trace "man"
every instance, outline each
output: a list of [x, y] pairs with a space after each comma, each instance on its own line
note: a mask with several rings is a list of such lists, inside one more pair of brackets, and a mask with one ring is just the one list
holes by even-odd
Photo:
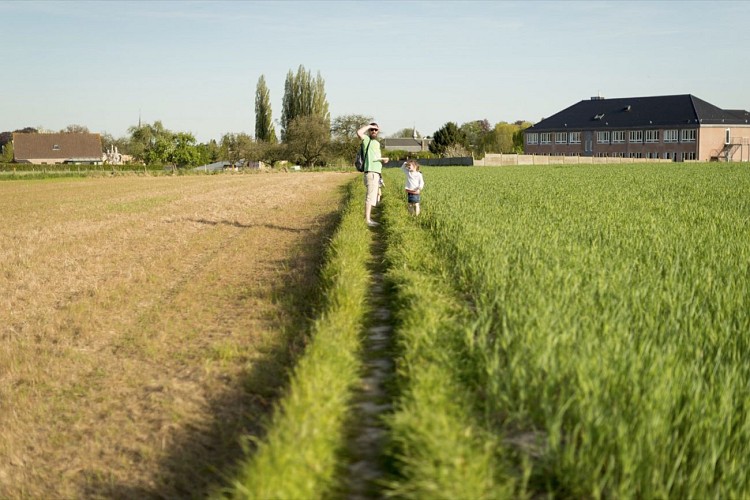
[[364, 181], [367, 191], [365, 203], [365, 218], [367, 225], [373, 227], [379, 225], [371, 219], [372, 207], [377, 205], [378, 199], [378, 191], [383, 163], [387, 163], [389, 158], [381, 157], [381, 149], [380, 144], [376, 139], [379, 132], [379, 127], [377, 123], [373, 122], [362, 127], [357, 131], [357, 135], [362, 141], [362, 146], [367, 152], [364, 167]]

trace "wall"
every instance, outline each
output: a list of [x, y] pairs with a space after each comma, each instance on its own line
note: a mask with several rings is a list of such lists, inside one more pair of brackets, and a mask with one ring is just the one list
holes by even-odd
[[730, 128], [730, 141], [735, 144], [741, 144], [735, 151], [730, 161], [750, 161], [750, 127], [744, 127], [717, 125], [713, 126], [704, 126], [699, 129], [698, 136], [699, 147], [698, 152], [698, 159], [701, 161], [709, 161], [721, 151], [724, 145], [726, 128]]
[[482, 160], [474, 160], [474, 166], [495, 166], [518, 165], [540, 165], [563, 164], [610, 164], [633, 163], [657, 163], [672, 162], [672, 160], [658, 159], [636, 158], [598, 157], [570, 156], [525, 155], [513, 154], [487, 154]]

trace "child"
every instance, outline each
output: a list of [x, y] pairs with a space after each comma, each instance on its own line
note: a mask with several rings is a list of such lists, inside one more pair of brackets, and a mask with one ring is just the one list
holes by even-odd
[[401, 168], [406, 175], [406, 181], [405, 188], [407, 195], [407, 199], [409, 206], [409, 213], [416, 216], [420, 215], [420, 195], [421, 191], [424, 187], [424, 180], [418, 164], [415, 160], [409, 160], [403, 164]]
[[386, 186], [381, 176], [379, 180], [377, 196], [377, 202], [379, 205], [382, 197], [382, 188]]

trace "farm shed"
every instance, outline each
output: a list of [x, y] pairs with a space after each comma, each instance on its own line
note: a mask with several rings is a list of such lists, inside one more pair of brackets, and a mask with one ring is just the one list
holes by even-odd
[[13, 133], [14, 160], [19, 163], [42, 164], [92, 164], [97, 165], [103, 162], [101, 139], [99, 134], [85, 133]]
[[689, 94], [680, 95], [607, 99], [600, 96], [581, 101], [543, 120], [524, 131], [524, 148], [526, 154], [542, 155], [635, 158], [658, 158], [676, 161], [750, 161], [750, 112], [743, 110], [725, 110]]

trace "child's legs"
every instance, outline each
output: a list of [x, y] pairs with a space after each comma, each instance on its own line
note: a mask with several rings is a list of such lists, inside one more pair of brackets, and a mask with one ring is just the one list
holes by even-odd
[[413, 215], [419, 215], [419, 209], [420, 195], [416, 193], [408, 193], [407, 198], [409, 209], [409, 213]]

